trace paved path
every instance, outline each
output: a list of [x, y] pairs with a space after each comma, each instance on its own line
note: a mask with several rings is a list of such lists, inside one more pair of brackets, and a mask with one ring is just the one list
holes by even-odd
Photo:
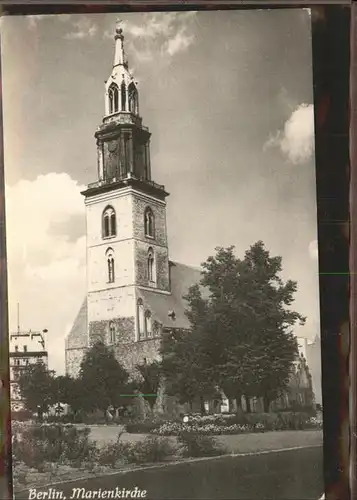
[[[308, 430], [306, 431], [286, 431], [259, 433], [253, 433], [236, 435], [218, 436], [215, 439], [222, 444], [230, 453], [242, 453], [293, 447], [300, 446], [318, 445], [322, 444], [323, 436], [321, 430]], [[102, 445], [116, 440], [120, 428], [117, 426], [91, 426], [91, 433], [90, 438], [97, 441], [98, 445]], [[145, 434], [132, 434], [124, 433], [121, 438], [124, 441], [130, 441], [135, 442], [145, 438]], [[171, 439], [174, 443], [175, 438]]]
[[[63, 492], [59, 498], [99, 498], [89, 495], [100, 489], [113, 491], [124, 488], [146, 490], [148, 499], [155, 500], [212, 499], [259, 500], [316, 500], [321, 497], [323, 490], [322, 446], [242, 456], [230, 456], [165, 466], [160, 466], [128, 472], [124, 474], [118, 473], [109, 476], [93, 478], [55, 486], [57, 493]], [[15, 500], [29, 500], [29, 494], [24, 492], [16, 495]], [[84, 488], [81, 496], [72, 497], [73, 488]], [[46, 491], [38, 489], [37, 492]]]

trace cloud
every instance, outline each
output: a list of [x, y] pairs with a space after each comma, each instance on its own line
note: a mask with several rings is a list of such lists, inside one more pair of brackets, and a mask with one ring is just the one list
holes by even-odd
[[[45, 327], [49, 329], [48, 339], [49, 361], [51, 367], [56, 370], [63, 371], [64, 365], [64, 337], [75, 317], [85, 294], [86, 249], [85, 224], [79, 231], [77, 218], [84, 217], [84, 201], [80, 193], [84, 186], [80, 186], [67, 174], [52, 173], [38, 177], [32, 181], [21, 180], [15, 185], [6, 187], [6, 217], [8, 268], [10, 329], [16, 328], [16, 303], [20, 303], [21, 328], [41, 331]], [[69, 237], [75, 220], [76, 237]]]
[[[159, 53], [161, 57], [170, 58], [175, 55], [185, 51], [191, 46], [195, 39], [191, 28], [197, 12], [184, 12], [148, 13], [143, 15], [141, 24], [126, 20], [122, 22], [123, 31], [125, 36], [128, 36], [129, 47], [130, 51], [139, 62], [148, 62], [153, 60]], [[106, 31], [104, 37], [113, 38], [113, 33]]]
[[27, 15], [26, 18], [28, 25], [31, 29], [33, 29], [37, 27], [38, 23], [47, 18], [51, 16], [47, 15]]
[[294, 164], [302, 164], [309, 160], [312, 156], [314, 151], [314, 109], [312, 104], [301, 104], [293, 111], [290, 117], [285, 124], [283, 130], [278, 131], [276, 135], [270, 138], [264, 145], [264, 149], [272, 147], [278, 147], [285, 156]]
[[81, 18], [73, 22], [73, 30], [65, 35], [65, 38], [69, 40], [78, 40], [93, 37], [97, 33], [98, 29], [96, 24], [86, 17], [81, 17]]
[[70, 20], [72, 16], [69, 14], [48, 14], [42, 15], [38, 14], [40, 15], [26, 15], [25, 18], [30, 29], [34, 29], [37, 28], [39, 23], [44, 20], [49, 19], [53, 19], [54, 18], [62, 22], [66, 22]]
[[194, 40], [194, 36], [190, 34], [190, 36], [185, 33], [185, 29], [181, 29], [176, 35], [167, 42], [166, 47], [166, 52], [171, 56], [177, 53], [184, 51], [192, 44]]

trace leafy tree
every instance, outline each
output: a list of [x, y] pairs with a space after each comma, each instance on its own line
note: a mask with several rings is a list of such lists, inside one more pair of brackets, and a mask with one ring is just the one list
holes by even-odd
[[54, 403], [53, 384], [53, 372], [50, 372], [43, 362], [39, 362], [29, 366], [19, 372], [16, 378], [21, 396], [24, 401], [26, 408], [31, 411], [37, 412], [39, 420], [42, 420], [43, 413], [47, 412], [50, 405]]
[[148, 403], [152, 411], [157, 400], [157, 396], [160, 385], [161, 379], [161, 366], [159, 362], [155, 361], [151, 363], [145, 363], [136, 366], [141, 376], [141, 381], [138, 382], [137, 388], [142, 394], [144, 398]]
[[127, 372], [116, 359], [113, 352], [106, 347], [103, 342], [96, 342], [87, 352], [81, 364], [79, 380], [80, 378], [83, 394], [83, 407], [87, 410], [91, 410], [100, 409], [106, 417], [106, 411], [109, 406], [117, 409], [121, 401], [121, 394], [125, 393], [128, 376]]
[[57, 401], [58, 402], [64, 403], [69, 405], [74, 415], [75, 416], [79, 411], [83, 409], [83, 382], [80, 378], [76, 379], [66, 375], [64, 376], [57, 376], [53, 381], [53, 391]]
[[246, 310], [245, 324], [249, 333], [249, 340], [252, 347], [250, 359], [254, 362], [254, 377], [247, 386], [252, 395], [263, 397], [264, 405], [264, 411], [269, 411], [270, 403], [280, 395], [287, 387], [293, 365], [298, 351], [296, 338], [293, 333], [293, 328], [296, 323], [304, 324], [305, 318], [297, 312], [290, 309], [297, 289], [297, 283], [289, 279], [284, 283], [280, 277], [282, 270], [282, 257], [271, 257], [260, 240], [247, 251], [244, 258], [241, 276], [248, 286], [245, 288], [246, 302], [252, 306]]
[[192, 401], [194, 394], [205, 395], [219, 386], [229, 399], [235, 399], [239, 410], [242, 394], [248, 399], [254, 396], [263, 397], [265, 410], [268, 411], [269, 405], [287, 386], [291, 369], [297, 352], [296, 340], [291, 329], [297, 321], [304, 322], [305, 318], [289, 308], [293, 302], [297, 284], [289, 279], [285, 284], [280, 277], [282, 269], [282, 257], [271, 257], [260, 240], [245, 253], [244, 259], [235, 258], [234, 247], [216, 248], [216, 255], [210, 257], [202, 265], [203, 269], [200, 287], [196, 285], [191, 288], [186, 298], [188, 302], [187, 315], [193, 328], [190, 334], [182, 334], [174, 340], [167, 339], [162, 342], [163, 366], [171, 383], [170, 390], [186, 401]]
[[213, 382], [204, 364], [204, 355], [201, 349], [201, 346], [195, 333], [183, 330], [176, 330], [164, 335], [161, 343], [162, 367], [162, 372], [164, 376], [166, 389], [169, 394], [177, 397], [180, 403], [189, 403], [191, 409], [195, 400], [200, 400], [201, 404], [201, 411], [204, 412], [204, 400], [216, 396]]

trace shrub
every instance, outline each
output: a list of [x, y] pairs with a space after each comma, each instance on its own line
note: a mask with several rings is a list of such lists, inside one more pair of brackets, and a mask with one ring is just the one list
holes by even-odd
[[263, 430], [266, 431], [277, 430], [277, 424], [278, 418], [276, 414], [272, 413], [262, 413], [258, 414], [253, 413], [249, 414], [246, 414], [244, 417], [246, 423], [253, 431], [259, 431]]
[[97, 461], [99, 465], [106, 465], [111, 466], [113, 469], [117, 464], [119, 462], [123, 463], [130, 462], [132, 443], [124, 443], [120, 441], [120, 433], [115, 443], [110, 443], [105, 446], [98, 451]]
[[308, 421], [306, 423], [306, 428], [311, 429], [322, 429], [323, 425], [323, 424], [322, 420], [317, 418], [318, 417], [310, 417]]
[[12, 454], [14, 462], [22, 462], [26, 465], [31, 468], [40, 469], [40, 468], [44, 461], [44, 448], [43, 443], [36, 442], [36, 440], [30, 437], [20, 438], [18, 436], [14, 436], [12, 443]]
[[15, 426], [13, 444], [13, 453], [15, 460], [21, 461], [30, 466], [39, 469], [44, 462], [62, 462], [77, 463], [86, 459], [92, 455], [96, 447], [94, 443], [89, 442], [89, 437], [90, 429], [86, 428], [80, 429], [72, 425], [52, 424], [31, 424], [29, 425]]
[[46, 419], [46, 423], [60, 423], [65, 424], [72, 423], [74, 422], [74, 418], [73, 415], [61, 415], [59, 416], [51, 415]]
[[146, 421], [142, 421], [144, 422], [130, 422], [126, 424], [125, 423], [126, 432], [131, 433], [147, 434], [158, 428], [160, 426], [160, 422]]
[[160, 462], [166, 459], [174, 454], [175, 449], [167, 439], [158, 438], [154, 436], [147, 436], [144, 440], [133, 443], [125, 443], [120, 441], [120, 435], [115, 443], [110, 443], [100, 450], [98, 457], [98, 463], [101, 465], [108, 465], [114, 468], [118, 462], [125, 463], [133, 463], [138, 464]]
[[283, 412], [277, 414], [277, 430], [301, 430], [305, 428], [307, 423], [310, 418], [308, 414], [300, 412]]
[[315, 417], [316, 415], [316, 409], [315, 409], [311, 406], [304, 406], [296, 405], [289, 408], [284, 408], [277, 410], [277, 413], [284, 413], [288, 412], [301, 413], [307, 413], [311, 418], [311, 416]]
[[188, 431], [184, 430], [178, 434], [178, 442], [181, 446], [180, 454], [184, 457], [194, 457], [215, 456], [225, 454], [226, 450], [217, 444], [213, 437], [203, 436], [195, 432]]
[[147, 436], [144, 440], [133, 444], [131, 451], [131, 458], [133, 462], [138, 463], [148, 463], [159, 462], [163, 461], [169, 457], [173, 456], [176, 450], [174, 446], [170, 443], [168, 439], [160, 438], [153, 436]]
[[30, 411], [26, 410], [21, 410], [17, 411], [12, 411], [11, 414], [11, 418], [12, 422], [17, 421], [24, 421], [28, 420], [32, 418], [32, 414]]

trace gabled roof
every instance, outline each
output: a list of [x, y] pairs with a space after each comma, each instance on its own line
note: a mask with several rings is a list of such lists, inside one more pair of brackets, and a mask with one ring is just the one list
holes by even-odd
[[87, 296], [82, 303], [79, 311], [72, 327], [68, 335], [65, 340], [66, 349], [81, 348], [87, 345]]
[[161, 323], [163, 327], [180, 328], [188, 329], [190, 325], [185, 313], [187, 304], [183, 297], [187, 293], [190, 286], [199, 283], [201, 276], [201, 271], [193, 267], [170, 261], [170, 275], [171, 293], [169, 294], [158, 291], [138, 288], [138, 296], [142, 298], [145, 307], [151, 311], [153, 319]]

